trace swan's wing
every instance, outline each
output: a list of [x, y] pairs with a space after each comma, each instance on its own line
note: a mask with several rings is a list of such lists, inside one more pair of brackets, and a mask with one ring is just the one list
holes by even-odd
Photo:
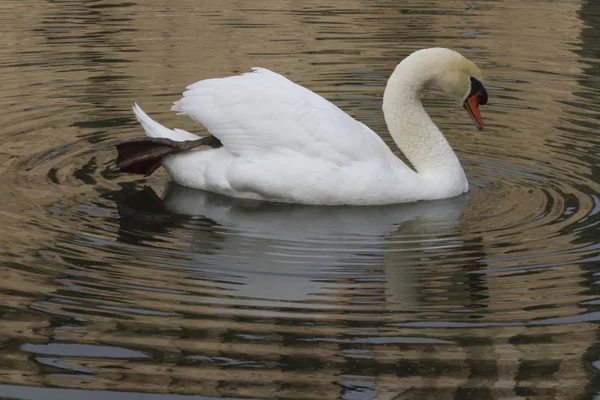
[[203, 80], [188, 87], [181, 100], [174, 103], [173, 110], [186, 114], [203, 125], [215, 136], [221, 140], [226, 149], [237, 155], [259, 156], [267, 152], [297, 152], [306, 156], [323, 158], [340, 163], [370, 159], [383, 156], [390, 151], [382, 140], [369, 128], [355, 120], [329, 101], [280, 75], [266, 69], [254, 68], [253, 72], [231, 77]]

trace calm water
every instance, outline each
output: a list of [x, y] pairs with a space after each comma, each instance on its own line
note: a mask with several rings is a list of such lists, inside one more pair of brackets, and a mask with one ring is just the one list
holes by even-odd
[[[203, 0], [132, 2], [112, 0], [2, 1], [0, 5], [0, 193], [2, 226], [0, 264], [0, 397], [19, 399], [63, 399], [176, 400], [217, 398], [300, 399], [591, 399], [599, 396], [600, 246], [600, 3], [596, 1], [456, 1], [452, 0], [244, 1]], [[142, 134], [129, 109], [135, 100], [164, 125], [200, 132], [194, 123], [167, 110], [185, 86], [200, 79], [238, 73], [255, 66], [269, 67], [324, 95], [380, 133], [391, 146], [380, 110], [384, 84], [394, 65], [413, 50], [434, 46], [453, 47], [480, 65], [485, 74], [491, 103], [483, 109], [487, 129], [479, 134], [464, 111], [433, 93], [425, 97], [426, 107], [456, 149], [473, 187], [467, 195], [449, 200], [373, 208], [315, 207], [242, 202], [170, 185], [164, 170], [147, 179], [111, 173], [116, 141]]]

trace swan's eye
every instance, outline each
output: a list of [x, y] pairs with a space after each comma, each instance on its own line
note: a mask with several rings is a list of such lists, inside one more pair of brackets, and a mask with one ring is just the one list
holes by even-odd
[[474, 77], [470, 77], [471, 85], [471, 89], [469, 95], [466, 97], [469, 98], [474, 95], [478, 94], [478, 104], [480, 105], [484, 105], [487, 103], [488, 99], [488, 95], [486, 90], [482, 83]]

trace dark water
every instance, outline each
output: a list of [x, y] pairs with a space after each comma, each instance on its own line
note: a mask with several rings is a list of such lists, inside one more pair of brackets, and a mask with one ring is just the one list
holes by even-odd
[[[166, 400], [219, 398], [304, 399], [592, 399], [600, 394], [599, 290], [600, 258], [600, 3], [593, 1], [341, 1], [154, 1], [150, 2], [5, 0], [0, 5], [0, 124], [0, 192], [2, 227], [0, 261], [0, 397], [19, 399], [121, 399]], [[255, 66], [269, 67], [320, 93], [378, 131], [391, 145], [380, 110], [384, 84], [394, 65], [413, 50], [434, 45], [457, 49], [483, 67], [491, 100], [483, 112], [488, 128], [479, 134], [465, 113], [434, 93], [425, 97], [427, 108], [458, 153], [473, 189], [465, 196], [442, 201], [373, 208], [310, 207], [237, 201], [170, 185], [164, 170], [146, 180], [112, 173], [115, 142], [142, 133], [129, 108], [135, 100], [164, 125], [199, 131], [192, 122], [167, 111], [186, 85], [200, 79], [238, 73]]]

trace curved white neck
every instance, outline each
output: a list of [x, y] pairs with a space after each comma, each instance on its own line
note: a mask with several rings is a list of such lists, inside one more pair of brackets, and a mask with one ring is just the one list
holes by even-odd
[[386, 122], [391, 136], [422, 178], [426, 180], [437, 191], [457, 191], [457, 195], [468, 189], [468, 185], [462, 166], [451, 147], [441, 132], [433, 122], [424, 109], [420, 98], [422, 90], [426, 87], [436, 83], [438, 71], [434, 68], [428, 69], [426, 65], [416, 62], [409, 57], [398, 65], [388, 81], [383, 98], [383, 109]]

